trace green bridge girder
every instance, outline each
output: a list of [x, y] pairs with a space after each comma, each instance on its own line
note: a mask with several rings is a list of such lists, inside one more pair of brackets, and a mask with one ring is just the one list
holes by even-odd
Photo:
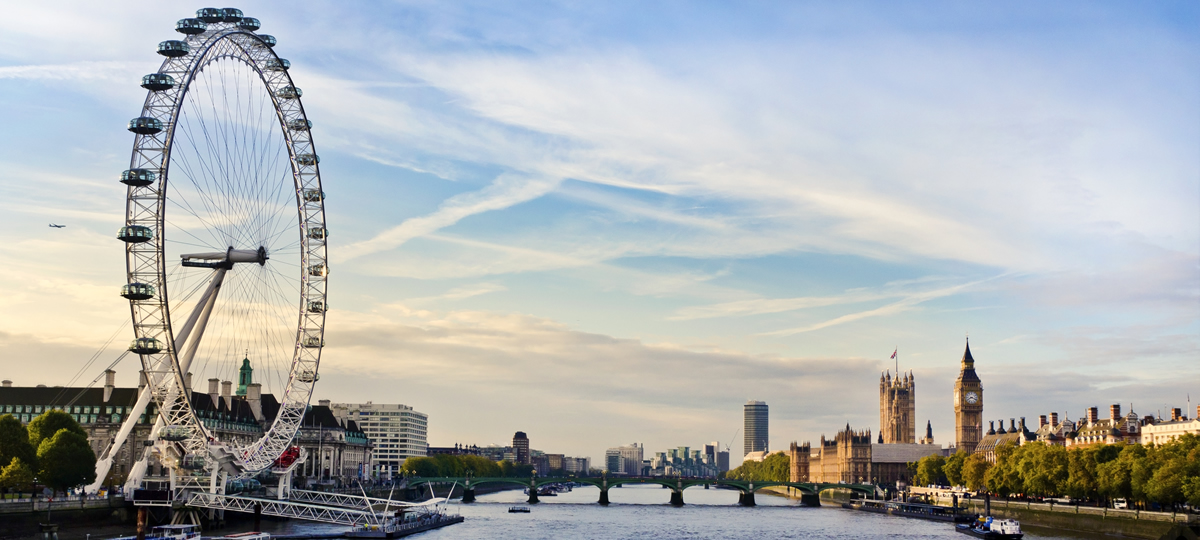
[[608, 504], [608, 489], [626, 484], [643, 484], [660, 485], [672, 490], [671, 504], [683, 505], [682, 492], [691, 487], [706, 485], [735, 488], [740, 492], [739, 504], [746, 506], [755, 506], [753, 494], [759, 490], [771, 487], [790, 487], [813, 499], [822, 491], [829, 489], [847, 489], [870, 495], [875, 493], [877, 486], [873, 484], [845, 484], [798, 482], [754, 481], [731, 479], [664, 477], [602, 477], [566, 477], [457, 477], [409, 478], [408, 487], [428, 485], [461, 485], [464, 490], [464, 502], [474, 502], [474, 487], [486, 484], [505, 484], [522, 486], [530, 490], [529, 503], [538, 503], [536, 491], [539, 486], [571, 482], [595, 486], [601, 490], [600, 504]]

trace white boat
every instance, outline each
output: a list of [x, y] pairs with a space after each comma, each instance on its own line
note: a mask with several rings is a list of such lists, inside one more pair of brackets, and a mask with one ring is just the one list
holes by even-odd
[[[200, 527], [197, 525], [162, 525], [153, 527], [150, 532], [145, 536], [145, 540], [201, 540]], [[134, 535], [115, 538], [110, 540], [136, 540], [138, 536]]]

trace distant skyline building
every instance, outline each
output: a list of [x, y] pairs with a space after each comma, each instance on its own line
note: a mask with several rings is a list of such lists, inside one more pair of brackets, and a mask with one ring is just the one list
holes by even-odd
[[744, 404], [744, 448], [743, 457], [752, 452], [759, 452], [768, 450], [769, 446], [768, 417], [768, 407], [765, 402], [752, 400]]
[[630, 445], [610, 448], [606, 450], [605, 457], [606, 470], [611, 474], [630, 476], [642, 475], [644, 449], [641, 443], [635, 442]]
[[371, 400], [361, 404], [341, 403], [333, 403], [329, 405], [335, 417], [342, 422], [354, 421], [367, 436], [374, 448], [371, 457], [371, 475], [387, 479], [398, 474], [403, 463], [408, 457], [425, 457], [428, 448], [427, 437], [428, 415], [415, 411], [412, 407], [401, 404], [374, 404]]
[[517, 431], [514, 436], [512, 444], [513, 452], [514, 464], [530, 464], [530, 442], [525, 432], [521, 431]]

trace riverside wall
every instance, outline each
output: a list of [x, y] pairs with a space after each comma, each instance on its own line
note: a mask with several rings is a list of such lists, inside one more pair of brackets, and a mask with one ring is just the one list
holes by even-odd
[[[1060, 530], [1117, 535], [1134, 538], [1159, 539], [1179, 525], [1193, 529], [1200, 528], [1200, 516], [1194, 514], [1124, 510], [1069, 505], [1006, 501], [1002, 500], [991, 500], [991, 513], [994, 517], [1015, 519], [1024, 524]], [[972, 499], [966, 503], [974, 513], [984, 513], [984, 504], [982, 500]]]

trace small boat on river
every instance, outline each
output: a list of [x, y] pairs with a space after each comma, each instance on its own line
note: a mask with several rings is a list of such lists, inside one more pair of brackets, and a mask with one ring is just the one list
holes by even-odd
[[976, 537], [992, 540], [1020, 540], [1023, 536], [1018, 521], [1009, 519], [995, 520], [991, 516], [984, 518], [982, 516], [968, 524], [956, 524], [956, 531]]
[[530, 513], [530, 507], [515, 506], [509, 508], [508, 511], [510, 513]]
[[[145, 535], [145, 540], [200, 540], [201, 536], [200, 525], [161, 525], [151, 528], [149, 533]], [[114, 538], [110, 540], [137, 540], [137, 535]]]

